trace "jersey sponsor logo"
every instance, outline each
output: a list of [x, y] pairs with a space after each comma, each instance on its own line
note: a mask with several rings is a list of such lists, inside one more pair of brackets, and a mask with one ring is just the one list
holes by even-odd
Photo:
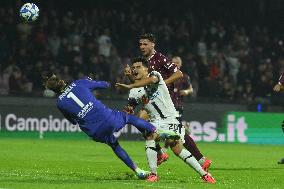
[[74, 87], [77, 85], [74, 83], [70, 84], [72, 85], [67, 86], [63, 93], [59, 96], [59, 99], [62, 100], [73, 88]]
[[94, 105], [93, 107], [93, 102], [90, 102], [85, 105], [84, 106], [82, 109], [77, 115], [79, 118], [84, 118], [87, 114], [89, 112], [93, 109]]
[[154, 100], [156, 97], [160, 95], [159, 91], [154, 92], [150, 97], [149, 95], [149, 98], [150, 100]]
[[158, 90], [158, 85], [150, 85], [152, 86], [147, 86], [145, 87], [145, 91], [149, 99], [151, 100], [155, 99], [158, 95], [160, 95], [159, 91]]

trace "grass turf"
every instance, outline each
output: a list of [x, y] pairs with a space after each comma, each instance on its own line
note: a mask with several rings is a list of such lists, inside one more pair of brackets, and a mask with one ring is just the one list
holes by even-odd
[[[50, 139], [46, 140], [32, 139], [12, 139], [2, 138], [0, 141], [0, 188], [11, 189], [41, 189], [70, 188], [83, 189], [90, 188], [94, 189], [105, 188], [109, 189], [146, 188], [176, 189], [185, 188], [258, 188], [284, 188], [284, 165], [278, 165], [277, 161], [284, 156], [284, 146], [256, 145], [226, 144], [213, 144], [201, 143], [199, 146], [203, 153], [212, 159], [213, 163], [210, 171], [217, 181], [215, 185], [205, 184], [193, 170], [182, 161], [170, 153], [170, 157], [169, 161], [159, 167], [160, 182], [156, 183], [147, 183], [143, 180], [138, 180], [134, 175], [113, 153], [110, 148], [105, 145], [86, 140], [60, 140]], [[147, 168], [146, 159], [143, 142], [121, 142], [121, 144], [138, 164], [141, 168]]]

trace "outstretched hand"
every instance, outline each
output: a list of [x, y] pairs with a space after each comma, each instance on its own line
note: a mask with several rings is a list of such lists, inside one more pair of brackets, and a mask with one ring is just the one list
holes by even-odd
[[120, 88], [119, 87], [126, 89], [131, 89], [132, 88], [131, 85], [124, 84], [120, 83], [116, 83], [115, 86], [116, 87]]

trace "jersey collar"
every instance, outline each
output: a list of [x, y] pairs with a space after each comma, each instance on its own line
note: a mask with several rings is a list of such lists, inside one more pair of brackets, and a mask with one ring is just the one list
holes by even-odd
[[148, 59], [148, 61], [158, 52], [154, 50], [154, 52]]

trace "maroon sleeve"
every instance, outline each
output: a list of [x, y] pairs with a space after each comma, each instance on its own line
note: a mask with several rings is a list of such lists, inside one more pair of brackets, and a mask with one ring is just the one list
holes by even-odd
[[284, 86], [284, 73], [282, 73], [279, 79], [279, 83]]
[[183, 81], [184, 85], [183, 83], [185, 89], [189, 88], [191, 84], [190, 79], [190, 77], [186, 74], [184, 74]]
[[163, 66], [165, 70], [166, 68], [167, 72], [172, 74], [176, 72], [178, 70], [177, 66], [173, 63], [166, 57], [162, 55], [161, 54], [159, 60], [160, 66]]

